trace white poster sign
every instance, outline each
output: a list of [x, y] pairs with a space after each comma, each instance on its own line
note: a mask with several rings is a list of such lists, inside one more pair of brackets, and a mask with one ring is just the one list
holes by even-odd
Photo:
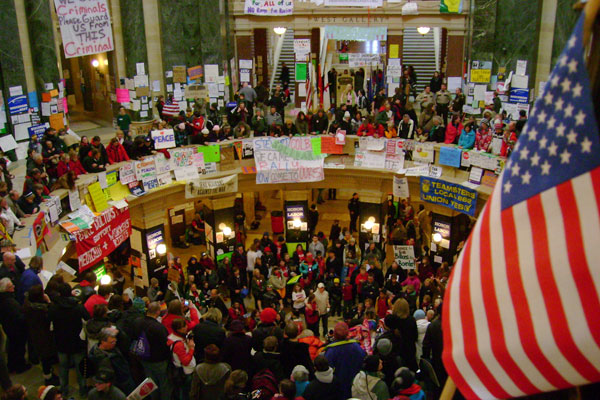
[[394, 176], [393, 185], [393, 194], [395, 197], [404, 198], [409, 198], [410, 196], [409, 191], [408, 180], [406, 177], [402, 177]]
[[367, 7], [372, 8], [381, 7], [383, 0], [324, 0], [324, 6], [340, 6], [345, 7], [349, 6], [354, 7]]
[[176, 147], [175, 137], [173, 129], [165, 129], [163, 130], [156, 130], [151, 132], [154, 143], [155, 149], [166, 149]]
[[120, 167], [119, 174], [120, 179], [121, 183], [125, 185], [132, 182], [136, 181], [136, 174], [135, 163], [131, 162], [125, 164]]
[[401, 268], [406, 269], [415, 269], [415, 259], [414, 250], [413, 246], [406, 246], [394, 245], [394, 258]]
[[413, 151], [413, 161], [421, 163], [432, 163], [434, 160], [434, 147], [433, 143], [429, 142], [430, 143], [424, 142], [426, 143], [415, 143], [415, 147]]
[[244, 14], [267, 16], [274, 16], [291, 15], [293, 12], [293, 0], [266, 1], [264, 0], [245, 0]]
[[54, 0], [56, 11], [58, 18], [64, 49], [65, 57], [69, 58], [108, 52], [114, 50], [113, 38], [108, 4], [107, 0], [96, 0], [92, 2], [84, 0]]

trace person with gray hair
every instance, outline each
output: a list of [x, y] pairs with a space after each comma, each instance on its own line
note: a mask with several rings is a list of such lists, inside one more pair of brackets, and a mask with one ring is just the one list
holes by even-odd
[[192, 329], [196, 346], [195, 349], [195, 359], [200, 363], [204, 358], [204, 348], [209, 345], [212, 344], [216, 345], [219, 349], [222, 349], [226, 334], [221, 324], [222, 318], [222, 313], [217, 307], [210, 307], [206, 313], [201, 317], [202, 321]]
[[28, 335], [25, 317], [22, 311], [22, 306], [15, 300], [15, 287], [10, 278], [5, 277], [0, 280], [0, 308], [3, 312], [0, 312], [0, 323], [8, 339], [7, 356], [7, 365], [10, 372], [22, 373], [31, 368], [31, 365], [25, 361], [25, 348]]
[[0, 267], [0, 279], [5, 278], [9, 278], [12, 282], [14, 286], [18, 286], [24, 268], [19, 268], [17, 264], [17, 258], [15, 254], [11, 252], [5, 252], [2, 256], [3, 261]]
[[117, 346], [119, 330], [113, 326], [109, 326], [101, 329], [99, 336], [99, 342], [90, 349], [89, 357], [93, 364], [96, 370], [105, 369], [114, 372], [114, 384], [125, 393], [130, 393], [134, 390], [136, 386], [131, 376], [130, 368], [126, 358]]

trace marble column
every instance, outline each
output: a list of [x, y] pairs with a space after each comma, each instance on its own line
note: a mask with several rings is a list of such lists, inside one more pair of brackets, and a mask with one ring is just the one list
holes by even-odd
[[[24, 93], [27, 90], [26, 77], [22, 52], [20, 40], [0, 40], [0, 63], [2, 71], [2, 81], [5, 99], [9, 97], [9, 88], [13, 86], [23, 86]], [[19, 26], [14, 1], [9, 1], [2, 5], [2, 12], [0, 12], [0, 25], [3, 31], [14, 38], [14, 36], [19, 34]]]
[[32, 59], [34, 69], [35, 81], [38, 93], [44, 91], [44, 83], [53, 83], [56, 85], [60, 78], [58, 63], [54, 38], [54, 32], [50, 4], [47, 0], [25, 0], [25, 4], [27, 17], [27, 25], [29, 33]]
[[201, 45], [203, 62], [206, 64], [217, 64], [221, 65], [220, 70], [222, 74], [222, 62], [227, 54], [226, 43], [226, 36], [230, 30], [226, 28], [228, 22], [227, 14], [225, 8], [225, 1], [221, 0], [204, 0], [200, 8], [200, 29], [201, 37], [205, 39], [210, 38], [209, 40], [203, 40]]
[[[541, 0], [541, 12], [539, 15], [540, 22], [539, 27], [539, 39], [537, 49], [537, 62], [535, 66], [535, 93], [538, 94], [539, 83], [543, 81], [547, 81], [551, 70], [551, 64], [552, 52], [547, 50], [553, 47], [552, 46], [554, 38], [554, 32], [557, 10], [557, 0]], [[528, 70], [531, 71], [533, 66]]]
[[497, 0], [472, 0], [471, 5], [471, 42], [469, 47], [470, 51], [469, 57], [471, 60], [492, 61], [494, 53], [494, 36], [496, 25]]
[[123, 33], [123, 27], [121, 15], [120, 0], [110, 0], [110, 10], [111, 14], [114, 48], [113, 60], [115, 65], [111, 65], [114, 69], [116, 77], [117, 85], [120, 77], [126, 77], [126, 70], [124, 46]]
[[[203, 63], [203, 46], [210, 46], [210, 43], [216, 41], [218, 34], [218, 14], [205, 17], [202, 10], [205, 7], [210, 7], [210, 0], [204, 4], [198, 0], [180, 0], [176, 2], [169, 0], [159, 0], [161, 28], [161, 35], [163, 63], [165, 70], [171, 70], [174, 65], [184, 65], [188, 67], [199, 65]], [[203, 32], [202, 25], [213, 26], [216, 20], [217, 28], [207, 33]]]
[[[141, 62], [146, 63], [146, 67], [149, 69], [147, 57], [148, 52], [146, 41], [145, 14], [143, 0], [119, 0], [119, 4], [121, 20], [121, 25], [123, 41], [123, 47], [125, 59], [125, 72], [126, 76], [132, 78], [136, 73], [136, 63]], [[159, 33], [158, 25], [154, 25], [154, 31]]]
[[[161, 29], [159, 6], [159, 0], [143, 0], [143, 15], [145, 31], [145, 39], [147, 50], [147, 70], [150, 82], [157, 80], [160, 82], [161, 94], [164, 94], [164, 79], [161, 36]], [[135, 69], [135, 62], [133, 66]]]
[[31, 92], [36, 90], [35, 79], [30, 45], [29, 32], [27, 26], [27, 18], [25, 8], [25, 0], [16, 0], [14, 2], [19, 31], [19, 38], [23, 59], [23, 64], [26, 82], [26, 91]]

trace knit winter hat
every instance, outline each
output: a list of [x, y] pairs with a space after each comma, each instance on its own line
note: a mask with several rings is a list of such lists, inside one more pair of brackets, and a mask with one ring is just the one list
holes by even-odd
[[295, 382], [300, 382], [307, 381], [309, 377], [309, 372], [305, 366], [301, 365], [296, 365], [293, 369], [291, 375], [291, 379]]
[[413, 316], [415, 319], [416, 320], [424, 319], [426, 316], [425, 312], [423, 310], [419, 309], [414, 312]]
[[273, 308], [267, 307], [260, 313], [260, 321], [263, 323], [272, 323], [276, 321], [277, 317], [277, 313]]
[[385, 357], [386, 356], [391, 353], [392, 349], [392, 344], [390, 340], [386, 338], [382, 338], [377, 342], [376, 346], [378, 353]]
[[38, 390], [38, 398], [41, 400], [53, 400], [56, 395], [56, 394], [60, 392], [59, 389], [52, 385], [47, 385], [49, 386], [40, 386]]

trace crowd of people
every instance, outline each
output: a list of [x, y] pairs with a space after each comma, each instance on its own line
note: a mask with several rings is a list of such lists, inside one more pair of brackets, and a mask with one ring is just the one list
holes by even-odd
[[[6, 364], [0, 366], [0, 380], [7, 400], [22, 399], [24, 386], [12, 384], [9, 372], [21, 373], [41, 362], [45, 383], [37, 395], [42, 400], [69, 398], [69, 370], [75, 369], [80, 397], [95, 399], [124, 399], [148, 376], [158, 385], [153, 399], [344, 399], [352, 397], [368, 400], [417, 399], [438, 395], [446, 375], [441, 359], [441, 301], [449, 273], [447, 262], [435, 269], [425, 249], [419, 252], [415, 270], [404, 270], [395, 262], [387, 263], [385, 253], [372, 242], [363, 252], [349, 228], [342, 229], [336, 220], [329, 235], [315, 234], [307, 246], [299, 245], [290, 255], [283, 237], [274, 238], [267, 232], [247, 248], [240, 242], [232, 256], [217, 262], [206, 253], [190, 257], [185, 267], [180, 258], [169, 254], [166, 270], [152, 277], [147, 293], [137, 293], [119, 278], [111, 285], [100, 285], [93, 271], [86, 272], [76, 287], [64, 282], [62, 275], [54, 275], [44, 286], [39, 276], [44, 264], [39, 256], [31, 259], [28, 269], [11, 251], [4, 252], [0, 272], [0, 293], [1, 321], [8, 340]], [[414, 221], [412, 207], [406, 202], [389, 214], [401, 225]], [[428, 233], [418, 226], [410, 232], [403, 243], [413, 243]]]

